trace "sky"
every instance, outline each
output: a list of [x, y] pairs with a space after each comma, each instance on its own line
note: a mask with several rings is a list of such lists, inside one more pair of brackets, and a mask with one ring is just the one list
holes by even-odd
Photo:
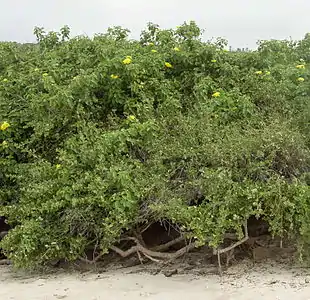
[[60, 0], [0, 0], [0, 41], [31, 42], [35, 40], [33, 30], [35, 26], [44, 27], [46, 31], [58, 31], [62, 26], [67, 25], [71, 28], [72, 36], [84, 34], [91, 36], [96, 33], [105, 32], [108, 27], [121, 26], [131, 30], [131, 37], [138, 38], [142, 29], [146, 27], [147, 22], [159, 24], [161, 28], [173, 28], [187, 21], [194, 20], [200, 28], [205, 30], [204, 39], [209, 39], [219, 37], [225, 38], [233, 48], [239, 48], [248, 47], [254, 49], [258, 40], [275, 39], [301, 39], [310, 29], [310, 0], [190, 0]]

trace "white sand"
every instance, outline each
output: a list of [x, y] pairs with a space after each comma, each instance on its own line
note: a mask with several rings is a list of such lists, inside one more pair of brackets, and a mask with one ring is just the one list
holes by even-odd
[[129, 274], [128, 269], [97, 274], [93, 272], [88, 274], [58, 272], [53, 274], [31, 277], [14, 273], [9, 266], [0, 266], [0, 300], [10, 299], [19, 300], [43, 300], [58, 299], [75, 300], [124, 299], [133, 300], [140, 299], [181, 300], [186, 299], [201, 300], [228, 300], [232, 299], [241, 300], [249, 299], [254, 300], [260, 299], [273, 300], [279, 299], [302, 300], [310, 299], [310, 271], [307, 275], [307, 270], [289, 269], [280, 266], [270, 267], [264, 265], [251, 270], [239, 266], [229, 269], [229, 273], [221, 277], [214, 275], [201, 276], [189, 275], [176, 275], [168, 278], [163, 275], [135, 274]]

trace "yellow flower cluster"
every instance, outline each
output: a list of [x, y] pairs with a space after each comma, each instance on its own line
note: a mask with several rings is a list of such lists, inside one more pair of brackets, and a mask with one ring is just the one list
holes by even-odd
[[10, 124], [7, 122], [5, 121], [1, 124], [0, 129], [1, 131], [5, 131], [6, 129], [10, 127]]
[[176, 46], [173, 50], [177, 52], [181, 51], [179, 50], [181, 49], [177, 47]]
[[212, 63], [216, 63], [218, 61], [216, 59], [212, 59], [211, 61]]
[[[256, 71], [255, 74], [258, 75], [263, 75], [264, 72], [260, 70], [258, 71]], [[269, 71], [265, 71], [266, 76], [267, 75], [270, 75], [272, 73]]]
[[167, 62], [165, 62], [165, 66], [168, 68], [172, 68], [173, 67], [171, 63]]
[[127, 57], [123, 60], [123, 64], [127, 65], [132, 63], [132, 57], [130, 56], [125, 56]]
[[[295, 66], [297, 67], [295, 68], [302, 70], [300, 69], [305, 69], [306, 68], [305, 64], [300, 64]], [[302, 77], [298, 77], [297, 80], [299, 82], [304, 82], [305, 80], [306, 79]]]
[[215, 98], [220, 97], [221, 93], [220, 95], [220, 92], [216, 92], [212, 94], [212, 98], [213, 97]]
[[135, 121], [136, 119], [137, 118], [133, 115], [131, 115], [126, 118], [131, 121]]
[[118, 75], [112, 74], [110, 77], [113, 79], [118, 79], [120, 77]]
[[153, 53], [157, 53], [158, 51], [154, 49], [152, 49], [151, 52]]
[[295, 67], [298, 69], [305, 69], [305, 65], [304, 64], [300, 64]]

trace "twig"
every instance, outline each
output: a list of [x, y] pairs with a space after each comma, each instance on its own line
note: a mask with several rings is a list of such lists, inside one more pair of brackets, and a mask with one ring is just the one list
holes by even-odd
[[141, 265], [143, 265], [143, 260], [141, 255], [139, 251], [137, 251], [137, 254]]
[[95, 247], [94, 247], [92, 255], [93, 261], [96, 259], [95, 256], [96, 251], [98, 246], [98, 241], [96, 241]]
[[153, 223], [150, 223], [148, 224], [141, 230], [140, 231], [141, 234], [145, 232], [149, 227], [153, 225]]
[[143, 239], [141, 231], [139, 229], [134, 232], [135, 237], [139, 240], [142, 246], [146, 247], [145, 243]]

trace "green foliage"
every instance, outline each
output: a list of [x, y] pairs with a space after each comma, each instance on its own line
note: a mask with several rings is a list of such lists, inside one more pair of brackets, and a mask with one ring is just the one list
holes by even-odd
[[242, 225], [251, 216], [262, 217], [269, 221], [273, 235], [297, 237], [301, 255], [307, 254], [310, 234], [310, 217], [309, 86], [309, 36], [300, 42], [272, 41], [260, 42], [257, 52], [229, 52], [225, 50], [226, 41], [219, 39], [214, 42], [203, 42], [200, 38], [202, 32], [194, 22], [184, 24], [176, 29], [162, 30], [151, 22], [142, 33], [139, 41], [128, 40], [128, 30], [119, 27], [111, 28], [106, 33], [93, 37], [69, 38], [70, 30], [66, 26], [58, 32], [45, 33], [42, 28], [35, 28], [37, 43], [33, 45], [21, 45], [14, 43], [0, 43], [0, 214], [6, 216], [14, 228], [1, 243], [2, 248], [18, 267], [31, 267], [57, 259], [75, 260], [92, 247], [99, 246], [103, 254], [126, 233], [143, 223], [166, 219], [178, 225], [184, 234], [196, 238], [199, 243], [216, 247], [221, 243], [224, 233], [233, 230], [242, 235]]

